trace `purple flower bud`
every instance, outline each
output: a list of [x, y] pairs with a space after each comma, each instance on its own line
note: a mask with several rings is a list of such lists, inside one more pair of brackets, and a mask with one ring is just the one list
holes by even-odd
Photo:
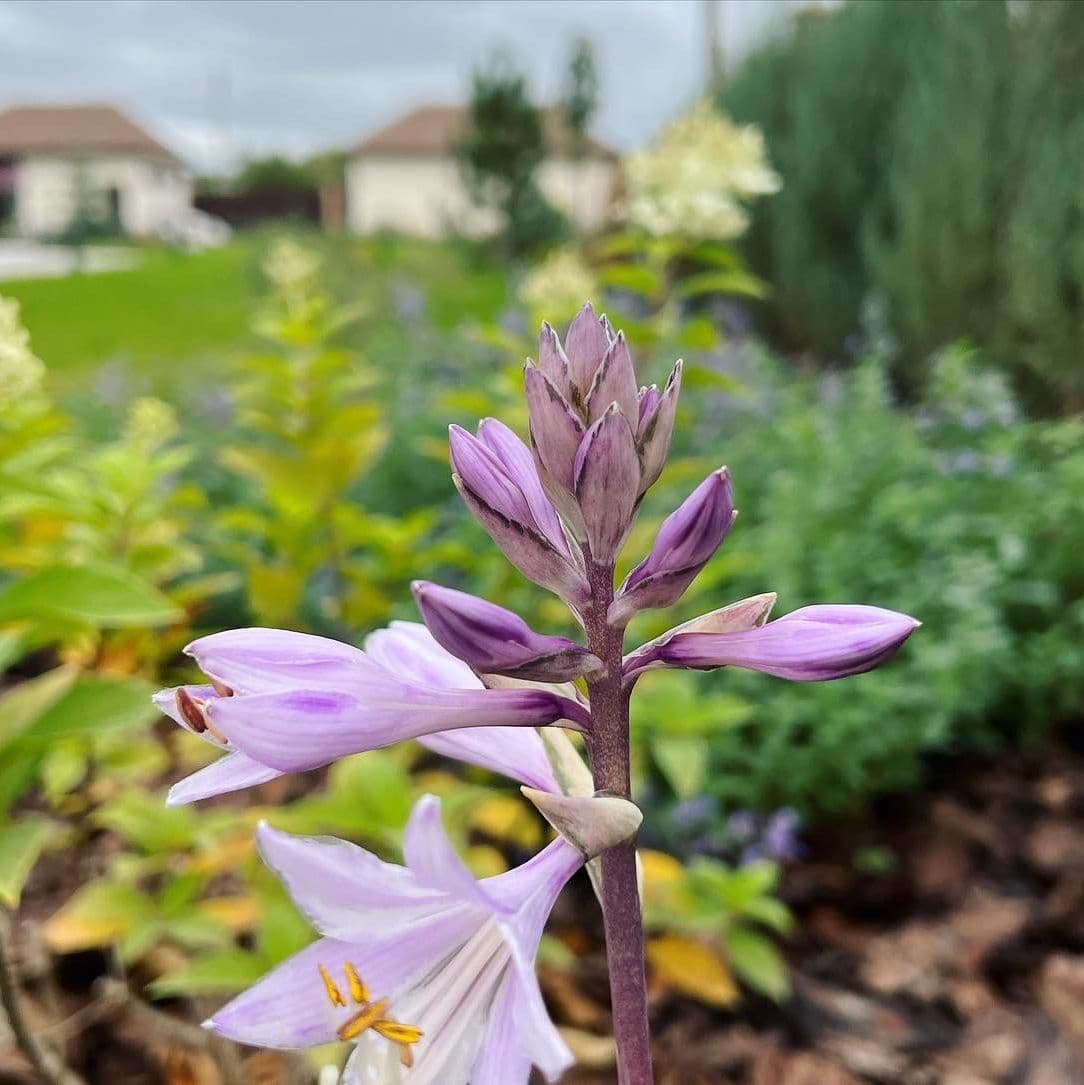
[[645, 419], [656, 410], [661, 399], [661, 394], [656, 384], [646, 387], [641, 387], [638, 393], [639, 407], [637, 431], [638, 439], [642, 432]]
[[548, 322], [544, 322], [540, 332], [538, 366], [565, 399], [570, 401], [572, 394], [572, 387], [568, 360], [556, 332]]
[[576, 456], [585, 431], [585, 427], [550, 378], [539, 368], [528, 362], [523, 373], [530, 420], [531, 437], [539, 462], [546, 470], [550, 479], [571, 494], [574, 481], [573, 474]]
[[628, 575], [608, 613], [611, 625], [622, 626], [639, 610], [670, 606], [678, 600], [726, 537], [735, 518], [732, 485], [728, 469], [724, 467], [714, 472], [663, 522], [650, 555]]
[[572, 384], [582, 393], [586, 393], [611, 343], [611, 329], [608, 321], [597, 317], [591, 304], [587, 303], [570, 325], [565, 341], [565, 351], [568, 361]]
[[614, 404], [587, 432], [578, 452], [575, 470], [575, 494], [584, 519], [592, 558], [597, 562], [611, 562], [625, 540], [635, 509], [639, 490], [640, 466], [630, 422]]
[[642, 647], [626, 659], [625, 673], [630, 676], [653, 666], [708, 670], [724, 666], [737, 666], [797, 681], [828, 681], [872, 670], [892, 657], [920, 623], [907, 615], [875, 607], [848, 605], [822, 605], [803, 608], [766, 625], [735, 631], [711, 631], [710, 626], [697, 628], [697, 620]]
[[481, 674], [498, 674], [525, 679], [548, 682], [568, 681], [601, 666], [601, 662], [583, 647], [564, 637], [538, 634], [518, 615], [502, 607], [469, 594], [424, 581], [414, 581], [412, 590], [427, 627], [441, 646]]
[[662, 394], [650, 388], [641, 396], [641, 421], [637, 436], [642, 466], [642, 475], [638, 495], [643, 494], [660, 476], [668, 456], [682, 374], [683, 364], [680, 359], [675, 365]]
[[450, 430], [451, 457], [454, 469], [453, 479], [464, 501], [510, 562], [529, 579], [551, 590], [571, 604], [580, 605], [588, 601], [589, 588], [551, 502], [544, 493], [531, 454], [524, 444], [504, 425], [489, 418], [479, 428], [478, 439], [455, 425]]
[[620, 333], [609, 348], [598, 369], [586, 397], [588, 423], [597, 420], [612, 403], [616, 402], [634, 430], [639, 426], [639, 401], [635, 371], [624, 333]]

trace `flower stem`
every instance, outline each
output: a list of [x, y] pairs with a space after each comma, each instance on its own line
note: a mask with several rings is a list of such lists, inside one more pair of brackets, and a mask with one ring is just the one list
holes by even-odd
[[[637, 877], [635, 843], [631, 840], [602, 854], [602, 899], [619, 1081], [620, 1085], [653, 1085], [653, 1077], [646, 989], [643, 930]], [[600, 677], [589, 681], [592, 719], [590, 750], [595, 787], [626, 799], [630, 797], [629, 697], [622, 684], [623, 629], [612, 629], [605, 618], [614, 594], [613, 566], [589, 562], [587, 573], [592, 592], [592, 604], [584, 618], [589, 648], [606, 665]]]

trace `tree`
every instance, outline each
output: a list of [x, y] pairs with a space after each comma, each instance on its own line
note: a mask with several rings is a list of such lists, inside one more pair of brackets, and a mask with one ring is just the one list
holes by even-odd
[[497, 209], [504, 221], [504, 241], [511, 254], [520, 255], [553, 240], [563, 232], [563, 218], [546, 202], [534, 177], [547, 152], [542, 114], [531, 101], [525, 77], [514, 69], [508, 59], [498, 58], [485, 69], [477, 70], [473, 76], [468, 128], [457, 149], [467, 184], [476, 202]]
[[593, 45], [588, 38], [578, 38], [574, 44], [569, 64], [564, 103], [565, 118], [573, 139], [573, 150], [576, 157], [582, 157], [590, 124], [598, 108], [599, 90], [599, 81]]

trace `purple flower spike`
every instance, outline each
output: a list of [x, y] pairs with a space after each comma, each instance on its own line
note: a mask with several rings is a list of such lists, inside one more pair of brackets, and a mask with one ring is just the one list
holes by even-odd
[[[169, 797], [170, 803], [183, 803], [264, 782], [284, 773], [320, 767], [344, 756], [414, 738], [430, 737], [430, 743], [441, 747], [439, 732], [451, 732], [440, 752], [474, 761], [542, 789], [558, 790], [542, 742], [533, 728], [561, 721], [565, 727], [584, 728], [590, 718], [580, 702], [548, 688], [485, 689], [469, 669], [440, 649], [420, 626], [425, 639], [398, 637], [415, 663], [407, 665], [384, 652], [391, 666], [382, 664], [380, 651], [367, 652], [324, 638], [278, 630], [236, 630], [199, 639], [187, 649], [213, 681], [211, 685], [181, 687], [158, 694], [155, 699], [161, 710], [187, 729], [230, 754], [175, 786]], [[463, 742], [461, 729], [486, 731], [486, 736]], [[519, 728], [526, 732], [521, 740], [508, 735]]]
[[552, 1082], [572, 1063], [572, 1056], [546, 1014], [533, 966], [545, 921], [562, 887], [584, 862], [584, 855], [560, 837], [527, 864], [494, 878], [476, 881], [453, 850], [442, 827], [439, 800], [427, 795], [416, 804], [404, 837], [405, 867], [395, 866], [354, 845], [333, 839], [292, 836], [261, 824], [256, 837], [261, 855], [323, 937], [276, 968], [214, 1015], [204, 1026], [220, 1035], [254, 1046], [294, 1050], [342, 1040], [355, 1045], [344, 1072], [343, 1085], [406, 1081], [420, 1085], [525, 1085], [534, 1066]]
[[627, 418], [622, 414], [616, 403], [585, 434], [577, 457], [575, 492], [585, 523], [592, 559], [597, 562], [611, 562], [625, 540], [635, 511], [640, 479], [640, 466], [633, 434]]
[[611, 625], [622, 626], [639, 610], [670, 606], [678, 600], [726, 537], [736, 516], [731, 479], [727, 468], [723, 467], [712, 473], [662, 524], [650, 555], [628, 575], [608, 613]]
[[721, 632], [698, 630], [694, 621], [683, 630], [675, 630], [640, 648], [626, 659], [625, 672], [628, 677], [654, 666], [707, 670], [725, 666], [736, 666], [802, 682], [834, 680], [869, 671], [890, 659], [921, 623], [906, 615], [877, 607], [850, 605], [807, 606], [771, 623], [742, 630]]
[[507, 427], [489, 418], [480, 427], [477, 439], [456, 425], [450, 428], [451, 457], [454, 470], [453, 480], [466, 504], [511, 563], [529, 579], [553, 591], [572, 605], [584, 605], [590, 591], [551, 502], [543, 490], [530, 451]]
[[469, 594], [424, 581], [415, 581], [412, 589], [425, 623], [438, 644], [480, 673], [503, 675], [546, 682], [568, 681], [601, 666], [601, 662], [583, 647], [564, 637], [538, 634], [521, 618], [511, 611]]

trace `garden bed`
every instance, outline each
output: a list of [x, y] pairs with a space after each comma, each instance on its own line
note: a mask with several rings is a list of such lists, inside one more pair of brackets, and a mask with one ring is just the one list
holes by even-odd
[[[749, 997], [729, 1012], [709, 1009], [654, 981], [651, 986], [659, 1085], [847, 1085], [852, 1082], [1067, 1085], [1084, 1080], [1084, 759], [1079, 734], [1067, 732], [1040, 757], [945, 759], [933, 767], [930, 786], [922, 793], [883, 799], [868, 819], [821, 825], [808, 836], [808, 858], [787, 871], [782, 893], [800, 922], [788, 948], [795, 996], [783, 1006]], [[196, 1023], [210, 1007], [183, 1001], [162, 1004], [153, 1012], [131, 994], [145, 978], [138, 969], [124, 981], [109, 972], [104, 952], [48, 957], [34, 936], [39, 920], [72, 894], [72, 869], [89, 876], [109, 863], [111, 838], [101, 833], [76, 853], [58, 853], [38, 868], [26, 896], [17, 938], [29, 1021], [49, 1037], [65, 1036], [69, 1062], [88, 1085], [213, 1085], [229, 1080], [230, 1060], [215, 1059]], [[582, 1064], [567, 1077], [567, 1085], [608, 1085], [615, 1080], [609, 1061], [606, 971], [599, 922], [584, 924], [589, 890], [584, 882], [565, 895], [550, 929], [577, 952], [572, 969], [542, 968], [543, 986], [556, 1020], [569, 1030]], [[301, 1064], [264, 1051], [232, 1064], [235, 1081], [267, 1085], [306, 1080]], [[0, 1055], [0, 1084], [29, 1085], [36, 1080], [18, 1056]]]

